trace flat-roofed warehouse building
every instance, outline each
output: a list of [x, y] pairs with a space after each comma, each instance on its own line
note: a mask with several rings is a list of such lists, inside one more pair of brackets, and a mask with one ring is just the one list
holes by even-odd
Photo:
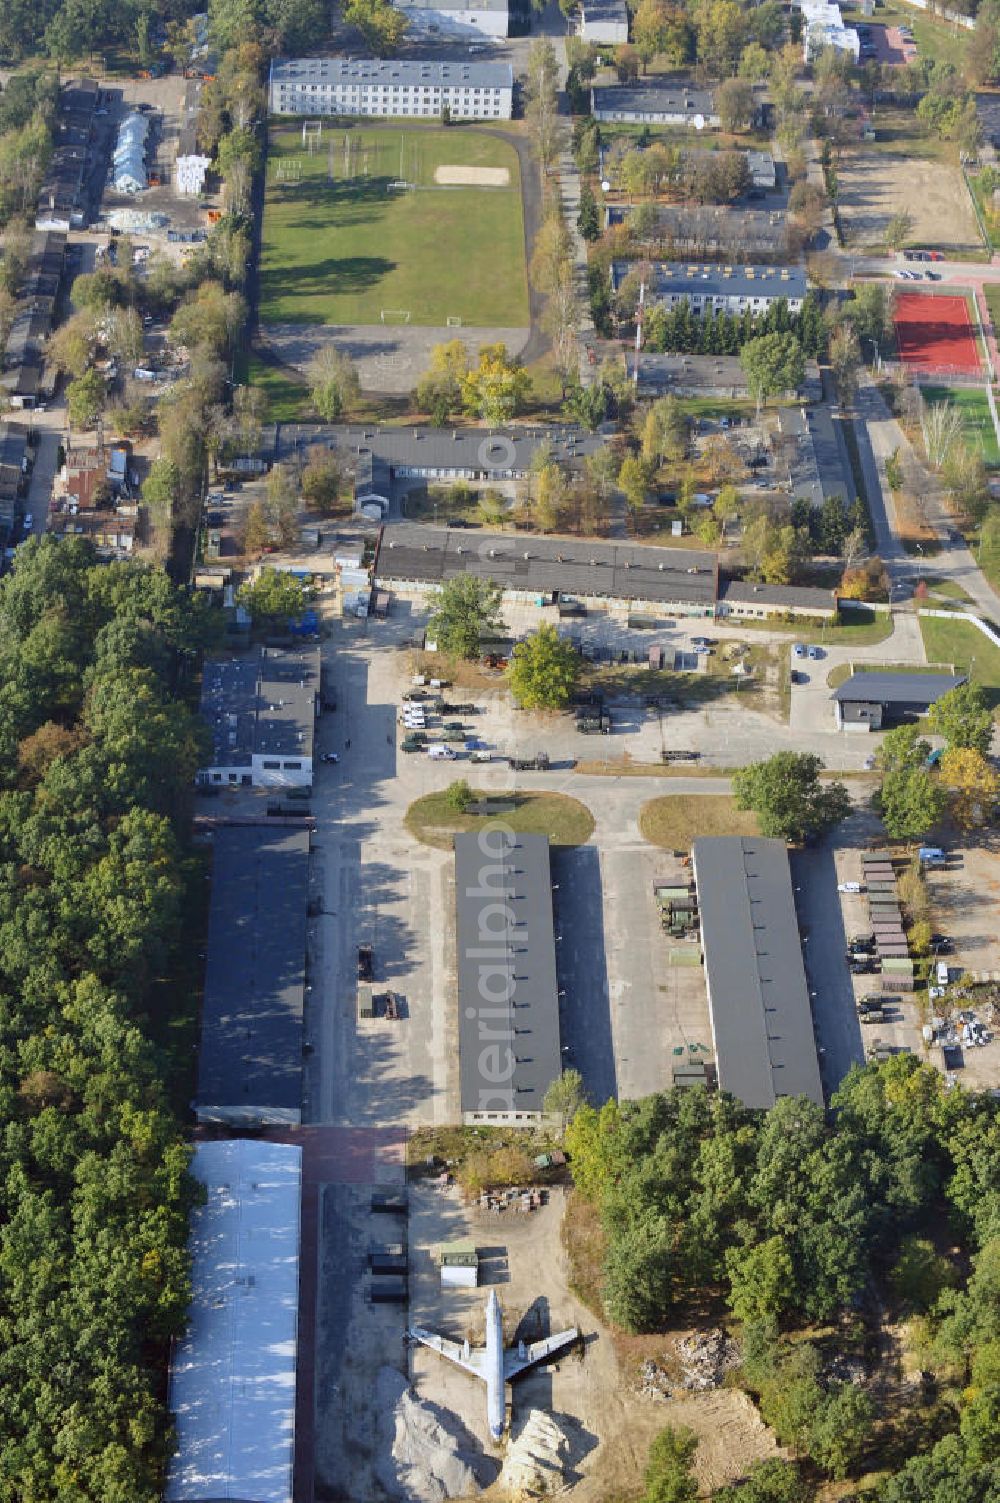
[[177, 1450], [169, 1464], [165, 1503], [291, 1503], [294, 1460], [302, 1150], [296, 1146], [243, 1139], [201, 1142], [195, 1148], [190, 1171], [205, 1187], [207, 1201], [192, 1212], [190, 1238], [192, 1294], [187, 1333], [173, 1350], [169, 1398], [177, 1429]]
[[781, 1096], [805, 1096], [822, 1106], [823, 1096], [787, 850], [783, 841], [753, 837], [704, 837], [693, 842], [692, 857], [698, 900], [710, 1016], [719, 1086], [751, 1108], [770, 1109]]
[[415, 117], [440, 119], [446, 107], [452, 119], [511, 119], [513, 76], [510, 64], [472, 61], [325, 58], [275, 59], [271, 65], [269, 91], [270, 110], [273, 114], [304, 116], [365, 116], [373, 118]]
[[376, 587], [423, 591], [437, 588], [455, 576], [469, 573], [496, 581], [508, 600], [554, 604], [560, 596], [603, 604], [664, 606], [687, 614], [711, 616], [715, 606], [718, 572], [716, 555], [707, 551], [658, 548], [631, 544], [482, 533], [403, 522], [381, 530], [374, 567]]
[[718, 129], [721, 123], [711, 91], [698, 88], [682, 80], [668, 83], [645, 82], [628, 85], [595, 86], [591, 90], [591, 112], [596, 120], [603, 122], [623, 122], [687, 127], [698, 130], [709, 128]]
[[854, 673], [836, 688], [832, 696], [837, 727], [846, 731], [865, 732], [882, 729], [885, 724], [910, 720], [926, 714], [931, 705], [955, 688], [966, 682], [965, 676], [947, 674], [923, 673], [906, 674], [878, 671]]
[[310, 786], [313, 780], [314, 734], [320, 684], [320, 652], [317, 645], [291, 649], [261, 647], [252, 653], [206, 661], [203, 672], [201, 715], [212, 734], [210, 762], [197, 773], [200, 783], [261, 787]]
[[538, 834], [517, 834], [496, 826], [455, 836], [460, 1102], [463, 1122], [532, 1126], [541, 1117], [547, 1087], [561, 1075], [559, 1012], [548, 837]]
[[215, 835], [196, 1110], [197, 1119], [234, 1125], [297, 1124], [301, 1120], [303, 1024], [308, 883], [309, 832], [305, 827], [251, 825], [220, 827]]

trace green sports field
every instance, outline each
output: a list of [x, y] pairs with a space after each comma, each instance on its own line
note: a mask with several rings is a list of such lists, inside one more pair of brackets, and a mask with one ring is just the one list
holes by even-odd
[[990, 467], [1000, 467], [1000, 450], [985, 391], [980, 387], [971, 387], [936, 385], [921, 385], [921, 392], [926, 403], [933, 404], [944, 402], [958, 407], [962, 413], [967, 440], [975, 449], [981, 449], [985, 464]]
[[[260, 278], [260, 316], [262, 323], [375, 324], [382, 322], [442, 326], [454, 318], [469, 326], [525, 327], [529, 321], [519, 164], [515, 149], [492, 133], [460, 127], [373, 126], [365, 122], [332, 125], [324, 120], [321, 140], [311, 152], [303, 145], [301, 125], [272, 127], [267, 166]], [[506, 186], [442, 186], [435, 181], [438, 168], [505, 170]]]

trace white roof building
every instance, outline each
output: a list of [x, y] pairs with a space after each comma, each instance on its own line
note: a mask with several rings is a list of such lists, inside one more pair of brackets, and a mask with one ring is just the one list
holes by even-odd
[[823, 0], [797, 0], [803, 23], [803, 53], [805, 62], [809, 62], [820, 52], [829, 47], [850, 53], [857, 63], [860, 52], [860, 39], [856, 28], [845, 26], [839, 4]]
[[132, 194], [142, 191], [147, 185], [145, 162], [146, 141], [149, 129], [149, 118], [144, 114], [132, 112], [123, 121], [120, 127], [113, 158], [112, 178], [114, 187], [117, 192]]
[[197, 1144], [191, 1171], [205, 1186], [208, 1200], [191, 1215], [192, 1297], [187, 1335], [175, 1348], [170, 1377], [170, 1406], [176, 1418], [178, 1449], [169, 1466], [165, 1503], [203, 1503], [239, 1500], [243, 1503], [292, 1503], [300, 1236], [301, 1148], [254, 1140], [225, 1140]]
[[197, 195], [202, 192], [207, 172], [211, 162], [211, 157], [198, 154], [177, 156], [175, 163], [175, 183], [177, 191], [182, 194]]

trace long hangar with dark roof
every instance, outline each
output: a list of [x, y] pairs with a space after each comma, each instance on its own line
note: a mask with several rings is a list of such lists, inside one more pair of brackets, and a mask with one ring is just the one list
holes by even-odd
[[699, 550], [658, 548], [590, 540], [492, 534], [404, 523], [391, 526], [380, 534], [374, 569], [376, 586], [433, 588], [462, 573], [496, 580], [507, 595], [538, 603], [562, 594], [584, 599], [632, 601], [681, 608], [693, 614], [713, 615], [718, 588], [718, 562], [715, 553]]
[[710, 1017], [720, 1087], [751, 1108], [770, 1109], [781, 1096], [804, 1096], [823, 1106], [823, 1095], [787, 850], [784, 841], [752, 837], [710, 837], [694, 840], [692, 859], [698, 899]]
[[464, 1122], [532, 1126], [542, 1113], [547, 1088], [562, 1073], [548, 837], [536, 834], [516, 834], [499, 826], [454, 836], [457, 943], [460, 1103]]

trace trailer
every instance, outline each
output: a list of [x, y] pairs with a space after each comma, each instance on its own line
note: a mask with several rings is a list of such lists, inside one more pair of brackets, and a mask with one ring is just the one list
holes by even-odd
[[395, 1190], [387, 1188], [377, 1188], [372, 1191], [370, 1205], [371, 1213], [381, 1214], [406, 1215], [408, 1208], [407, 1196], [405, 1190]]
[[367, 1297], [370, 1303], [389, 1303], [402, 1304], [408, 1302], [408, 1278], [398, 1273], [385, 1276], [373, 1276]]
[[373, 1243], [369, 1251], [369, 1266], [372, 1274], [381, 1277], [399, 1275], [406, 1276], [408, 1268], [408, 1259], [405, 1243]]

